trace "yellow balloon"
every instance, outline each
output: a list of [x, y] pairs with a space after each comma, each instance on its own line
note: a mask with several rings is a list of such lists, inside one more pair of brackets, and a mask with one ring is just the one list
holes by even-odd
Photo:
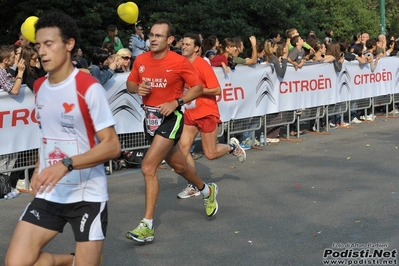
[[35, 25], [39, 17], [33, 16], [30, 17], [29, 16], [21, 26], [20, 31], [21, 29], [21, 34], [30, 42], [35, 43]]
[[35, 16], [31, 16], [29, 17], [24, 21], [30, 23], [32, 23], [30, 22], [36, 23], [38, 19], [39, 18]]
[[139, 12], [138, 7], [134, 2], [127, 2], [118, 6], [117, 12], [120, 18], [124, 21], [130, 24], [133, 24], [137, 22]]

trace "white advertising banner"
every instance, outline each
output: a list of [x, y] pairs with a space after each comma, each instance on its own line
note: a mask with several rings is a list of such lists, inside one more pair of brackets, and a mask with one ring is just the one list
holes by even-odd
[[[220, 67], [214, 69], [221, 87], [221, 94], [217, 98], [222, 121], [258, 116], [266, 114], [332, 104], [340, 102], [396, 93], [399, 93], [399, 57], [381, 58], [375, 70], [371, 72], [369, 64], [362, 65], [357, 62], [344, 62], [341, 72], [337, 73], [331, 63], [308, 63], [300, 69], [296, 70], [289, 65], [283, 80], [277, 76], [272, 65], [264, 64], [249, 66], [237, 66], [235, 70], [226, 75]], [[16, 96], [0, 91], [0, 155], [37, 148], [39, 147], [40, 132], [35, 118], [34, 101], [34, 94], [23, 84], [20, 94]], [[141, 98], [136, 95], [127, 93], [126, 84], [128, 73], [117, 74], [104, 86], [108, 96], [111, 109], [117, 122], [116, 128], [117, 134], [139, 132], [143, 131], [142, 122], [144, 118], [144, 113], [141, 107]]]
[[26, 85], [22, 85], [18, 95], [11, 95], [3, 91], [0, 91], [0, 155], [15, 152], [38, 148], [39, 146], [40, 133], [35, 116], [34, 95]]

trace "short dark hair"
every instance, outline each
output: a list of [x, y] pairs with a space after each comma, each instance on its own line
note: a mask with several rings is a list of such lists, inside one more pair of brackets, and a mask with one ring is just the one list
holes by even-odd
[[0, 62], [3, 62], [3, 60], [9, 58], [11, 54], [14, 49], [12, 45], [3, 45], [1, 46], [0, 47]]
[[174, 41], [172, 43], [173, 47], [174, 46], [181, 40], [182, 40], [183, 37], [182, 36], [177, 34], [178, 35], [174, 35]]
[[194, 45], [198, 47], [201, 47], [201, 42], [198, 34], [191, 32], [189, 32], [184, 34], [183, 38], [189, 38], [194, 40]]
[[111, 31], [112, 32], [116, 30], [117, 28], [115, 25], [112, 24], [108, 25], [107, 30], [107, 31]]
[[104, 63], [104, 62], [109, 56], [109, 52], [103, 49], [99, 48], [97, 48], [93, 53], [91, 58], [93, 66], [94, 65], [100, 66], [99, 65]]
[[359, 43], [355, 44], [355, 45], [353, 49], [353, 53], [357, 54], [358, 56], [362, 56], [363, 52], [363, 49], [364, 47], [362, 43]]
[[73, 18], [60, 11], [49, 11], [40, 17], [35, 25], [35, 33], [40, 29], [44, 28], [53, 27], [59, 28], [60, 33], [63, 43], [67, 43], [69, 39], [73, 38], [75, 41], [75, 46], [71, 52], [72, 56], [77, 50], [77, 47], [79, 47], [80, 38], [79, 34], [79, 30], [75, 21]]
[[366, 45], [365, 45], [367, 49], [372, 49], [374, 45], [375, 47], [377, 44], [377, 40], [374, 38], [372, 38], [366, 41]]
[[159, 25], [164, 24], [168, 25], [168, 34], [167, 32], [168, 37], [171, 36], [175, 36], [175, 28], [172, 23], [168, 20], [164, 19], [159, 19], [161, 20], [157, 20], [154, 24], [155, 25]]
[[290, 41], [292, 46], [294, 46], [295, 48], [297, 41], [298, 43], [298, 39], [301, 37], [298, 35], [294, 36], [293, 36]]
[[273, 33], [272, 31], [269, 35], [269, 38], [272, 39], [277, 38], [279, 34], [281, 36], [279, 32], [275, 31]]

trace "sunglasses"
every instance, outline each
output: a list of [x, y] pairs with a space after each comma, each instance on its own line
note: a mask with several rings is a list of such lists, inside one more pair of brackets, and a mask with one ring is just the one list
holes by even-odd
[[122, 59], [127, 60], [131, 60], [131, 57], [127, 56], [122, 56]]

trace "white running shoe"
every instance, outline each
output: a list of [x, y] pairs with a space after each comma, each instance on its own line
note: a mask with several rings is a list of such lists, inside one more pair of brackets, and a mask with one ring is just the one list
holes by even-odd
[[352, 119], [354, 120], [350, 121], [352, 122], [350, 123], [359, 124], [363, 122], [360, 120], [356, 117]]
[[181, 199], [184, 199], [197, 196], [200, 196], [200, 190], [199, 192], [198, 188], [191, 184], [188, 184], [186, 188], [185, 188], [179, 193], [178, 193], [177, 197]]
[[235, 149], [233, 151], [229, 152], [238, 158], [238, 159], [241, 163], [245, 161], [246, 159], [246, 153], [242, 147], [240, 145], [239, 141], [235, 138], [234, 137], [230, 139], [229, 143], [235, 146]]
[[337, 128], [337, 125], [335, 124], [330, 122], [329, 125], [330, 128]]

